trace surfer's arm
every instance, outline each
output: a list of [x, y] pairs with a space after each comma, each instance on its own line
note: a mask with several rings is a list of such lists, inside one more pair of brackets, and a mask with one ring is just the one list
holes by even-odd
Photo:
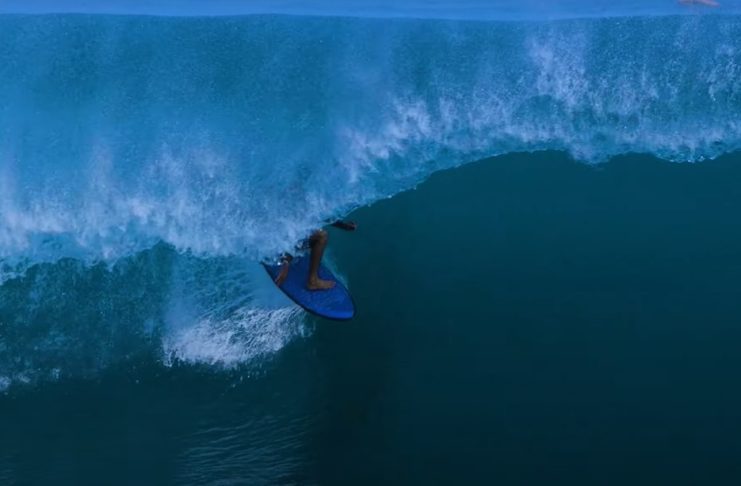
[[356, 223], [348, 221], [339, 220], [331, 224], [331, 226], [336, 227], [342, 229], [346, 231], [354, 231], [357, 227]]
[[276, 277], [274, 281], [277, 285], [281, 285], [287, 277], [288, 273], [290, 269], [290, 263], [293, 258], [291, 255], [286, 253], [282, 256], [281, 261], [281, 269], [279, 273]]

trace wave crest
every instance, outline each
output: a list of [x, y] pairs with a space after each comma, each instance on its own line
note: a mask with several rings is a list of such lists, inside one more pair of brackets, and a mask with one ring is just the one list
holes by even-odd
[[626, 152], [646, 152], [674, 161], [698, 161], [738, 149], [741, 141], [741, 49], [741, 20], [734, 16], [592, 19], [552, 22], [478, 22], [280, 17], [179, 19], [92, 16], [0, 17], [0, 75], [5, 83], [0, 95], [0, 256], [7, 268], [67, 256], [88, 260], [114, 260], [165, 241], [179, 249], [206, 256], [239, 254], [256, 260], [283, 251], [327, 219], [414, 186], [434, 171], [512, 151], [564, 150], [587, 162], [600, 162]]

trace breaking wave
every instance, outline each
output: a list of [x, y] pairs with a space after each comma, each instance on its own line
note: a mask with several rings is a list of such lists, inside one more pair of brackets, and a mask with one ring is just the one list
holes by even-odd
[[52, 261], [61, 257], [108, 261], [146, 249], [160, 241], [203, 256], [241, 255], [255, 260], [286, 249], [324, 221], [414, 186], [435, 171], [505, 152], [561, 149], [586, 162], [599, 162], [621, 153], [640, 152], [675, 161], [698, 161], [738, 149], [741, 138], [741, 23], [736, 16], [657, 17], [571, 20], [555, 22], [472, 22], [291, 17], [164, 18], [62, 15], [0, 17], [0, 253], [9, 272], [20, 262]]
[[0, 17], [0, 391], [18, 383], [91, 376], [114, 365], [150, 359], [168, 366], [199, 364], [228, 369], [262, 359], [311, 330], [304, 318], [274, 288], [256, 261], [284, 251], [325, 221], [415, 186], [434, 172], [492, 156], [521, 151], [559, 150], [593, 165], [624, 153], [647, 153], [676, 162], [696, 162], [741, 149], [741, 16], [631, 17], [529, 22], [324, 18], [268, 16], [196, 18], [54, 15]]

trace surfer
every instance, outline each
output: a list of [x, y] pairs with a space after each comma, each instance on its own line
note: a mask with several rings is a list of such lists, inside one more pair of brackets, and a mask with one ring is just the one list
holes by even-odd
[[[318, 273], [324, 251], [328, 242], [328, 235], [325, 230], [320, 229], [313, 232], [310, 237], [302, 241], [298, 246], [298, 250], [310, 250], [310, 262], [308, 279], [306, 285], [309, 290], [325, 290], [333, 288], [336, 282], [320, 279]], [[275, 280], [276, 285], [281, 285], [285, 280], [288, 274], [293, 256], [287, 253], [281, 257], [281, 269]], [[357, 226], [354, 222], [338, 221], [330, 225], [347, 231], [354, 231]]]

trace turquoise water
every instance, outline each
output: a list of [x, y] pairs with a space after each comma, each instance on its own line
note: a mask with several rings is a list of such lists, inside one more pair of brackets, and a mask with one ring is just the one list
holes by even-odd
[[[258, 16], [185, 18], [70, 15], [0, 16], [0, 483], [236, 484], [517, 483], [735, 482], [738, 478], [739, 340], [740, 242], [741, 24], [737, 15], [696, 15], [544, 21], [481, 21]], [[327, 262], [349, 287], [358, 306], [358, 318], [343, 325], [314, 319], [297, 309], [272, 285], [258, 261], [290, 248], [311, 229], [346, 214], [360, 225], [357, 233], [332, 232]]]

